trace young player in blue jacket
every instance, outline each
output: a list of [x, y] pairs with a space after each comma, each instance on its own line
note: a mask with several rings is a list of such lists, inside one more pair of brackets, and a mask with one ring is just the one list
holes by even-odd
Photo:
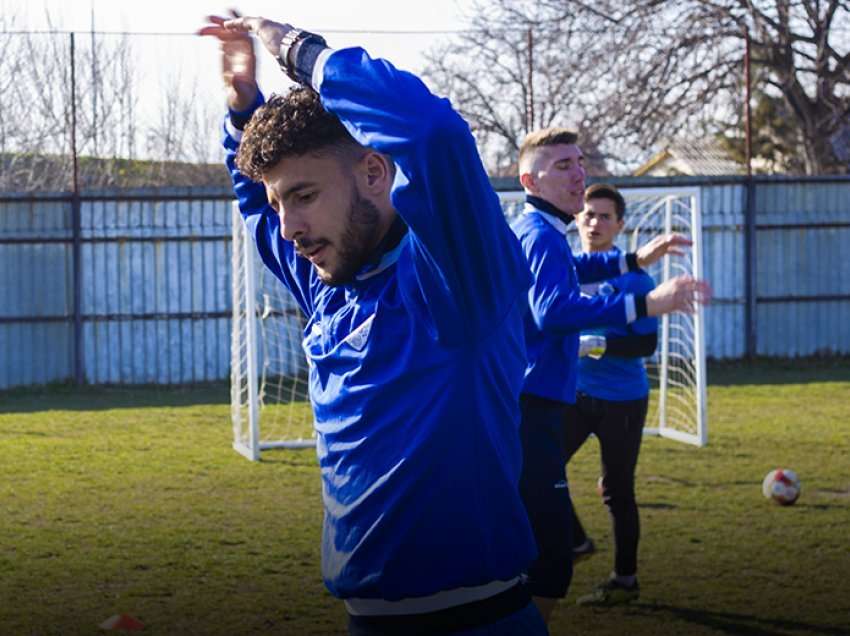
[[566, 238], [568, 225], [582, 208], [585, 185], [584, 159], [575, 132], [560, 128], [550, 128], [528, 134], [521, 146], [519, 156], [520, 181], [527, 195], [525, 211], [514, 225], [535, 280], [527, 295], [530, 308], [524, 322], [529, 361], [520, 398], [522, 417], [520, 430], [523, 446], [523, 469], [520, 488], [536, 538], [539, 554], [529, 569], [528, 580], [537, 605], [547, 620], [558, 598], [565, 597], [572, 575], [572, 509], [566, 477], [563, 435], [576, 401], [576, 367], [579, 350], [579, 331], [592, 327], [625, 325], [645, 317], [675, 311], [689, 311], [709, 294], [708, 285], [685, 275], [670, 280], [648, 293], [619, 292], [606, 297], [583, 297], [579, 285], [613, 278], [654, 262], [667, 253], [680, 253], [680, 247], [691, 244], [687, 238], [674, 234], [657, 237], [632, 254], [601, 253], [573, 255]]
[[[612, 605], [631, 601], [639, 597], [637, 577], [637, 552], [639, 537], [639, 518], [634, 489], [634, 477], [648, 405], [649, 384], [642, 358], [654, 354], [657, 344], [658, 319], [646, 317], [625, 325], [593, 330], [581, 336], [580, 353], [587, 352], [577, 363], [577, 397], [573, 416], [565, 430], [565, 454], [568, 462], [592, 432], [599, 441], [602, 470], [602, 495], [611, 517], [615, 547], [614, 570], [610, 578], [576, 601], [582, 605]], [[619, 252], [614, 243], [624, 226], [625, 200], [615, 186], [596, 183], [585, 191], [585, 208], [575, 217], [583, 253]], [[654, 288], [654, 280], [644, 271], [635, 271], [605, 282], [582, 285], [582, 293], [588, 296], [608, 296], [622, 292], [646, 294]], [[573, 509], [573, 541], [575, 554], [586, 554], [593, 551], [593, 545]]]
[[[345, 601], [351, 634], [546, 634], [546, 628], [520, 577], [535, 554], [534, 539], [518, 489], [521, 461], [518, 396], [526, 364], [522, 319], [531, 278], [519, 244], [507, 225], [479, 157], [468, 126], [446, 100], [433, 96], [419, 79], [357, 49], [331, 50], [321, 37], [261, 18], [212, 19], [200, 32], [220, 39], [230, 112], [225, 124], [224, 144], [236, 194], [263, 261], [292, 294], [308, 318], [304, 335], [324, 502], [322, 569], [329, 592]], [[300, 87], [265, 102], [256, 85], [251, 33], [255, 34]]]

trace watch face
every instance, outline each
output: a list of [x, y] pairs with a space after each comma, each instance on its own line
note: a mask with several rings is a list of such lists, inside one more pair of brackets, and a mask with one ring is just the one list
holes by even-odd
[[277, 59], [279, 64], [291, 78], [293, 70], [289, 58], [289, 54], [293, 45], [299, 38], [303, 32], [298, 29], [292, 28], [284, 34], [283, 38], [282, 38]]
[[324, 47], [327, 46], [326, 40], [320, 36], [310, 32], [292, 28], [284, 34], [281, 42], [277, 59], [280, 66], [291, 79], [297, 82], [305, 81], [298, 77], [296, 66], [297, 59], [292, 59], [298, 55], [293, 53], [298, 43], [307, 40]]

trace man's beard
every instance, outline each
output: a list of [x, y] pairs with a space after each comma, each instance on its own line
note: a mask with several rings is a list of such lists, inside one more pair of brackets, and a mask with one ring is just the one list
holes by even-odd
[[359, 192], [353, 187], [351, 201], [345, 227], [339, 243], [333, 246], [338, 254], [338, 263], [333, 271], [316, 269], [321, 281], [327, 285], [332, 286], [344, 285], [353, 281], [356, 275], [362, 268], [368, 260], [379, 239], [379, 228], [380, 214], [378, 208], [370, 201], [360, 196]]

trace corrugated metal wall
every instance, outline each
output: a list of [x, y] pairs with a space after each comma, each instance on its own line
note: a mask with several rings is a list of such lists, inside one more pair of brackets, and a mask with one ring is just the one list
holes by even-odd
[[[228, 378], [230, 361], [230, 251], [231, 207], [224, 192], [219, 199], [153, 200], [82, 200], [81, 205], [81, 299], [84, 380], [89, 383], [191, 383]], [[28, 200], [0, 203], [0, 263], [4, 301], [0, 310], [0, 388], [73, 379], [74, 373], [72, 206], [69, 201]]]
[[756, 184], [755, 203], [757, 226], [757, 350], [759, 354], [773, 356], [802, 356], [815, 354], [850, 353], [850, 183], [817, 182], [785, 184], [780, 187], [770, 183]]
[[[84, 379], [91, 383], [189, 383], [228, 378], [230, 359], [230, 205], [226, 191], [209, 192], [208, 196], [163, 194], [156, 200], [151, 193], [84, 199], [81, 204], [81, 300]], [[850, 354], [850, 180], [761, 181], [755, 185], [757, 300], [757, 352], [762, 355]], [[75, 366], [72, 202], [63, 197], [38, 196], [38, 200], [6, 196], [0, 206], [0, 388], [73, 379]], [[705, 274], [714, 287], [716, 300], [706, 311], [707, 355], [716, 358], [740, 358], [746, 353], [744, 226], [745, 185], [742, 180], [700, 183], [690, 179], [684, 185], [701, 187]]]
[[73, 376], [73, 328], [66, 318], [71, 312], [73, 292], [71, 243], [66, 240], [71, 236], [70, 205], [62, 200], [35, 202], [20, 201], [0, 204], [0, 239], [16, 242], [0, 243], [0, 372], [0, 387], [43, 383]]
[[703, 234], [703, 266], [706, 279], [711, 283], [714, 293], [714, 300], [705, 310], [705, 336], [707, 356], [714, 358], [741, 358], [745, 353], [745, 299], [744, 288], [745, 272], [744, 249], [744, 217], [745, 187], [739, 183], [701, 186], [701, 203]]
[[83, 338], [86, 381], [93, 383], [188, 383], [220, 379], [227, 376], [230, 356], [229, 324], [230, 320], [230, 205], [225, 201], [106, 201], [84, 202], [81, 208], [82, 248], [82, 310], [86, 317]]

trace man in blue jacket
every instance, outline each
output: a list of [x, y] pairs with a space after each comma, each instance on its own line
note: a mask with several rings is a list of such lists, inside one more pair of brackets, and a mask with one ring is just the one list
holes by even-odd
[[[568, 462], [592, 432], [599, 441], [602, 470], [601, 484], [603, 501], [609, 510], [613, 531], [615, 550], [614, 569], [611, 576], [577, 601], [581, 605], [605, 606], [628, 602], [638, 598], [637, 553], [639, 538], [639, 515], [634, 493], [634, 478], [648, 406], [649, 384], [642, 358], [653, 355], [657, 345], [658, 319], [647, 317], [625, 325], [595, 329], [581, 335], [580, 351], [589, 353], [578, 360], [576, 404], [565, 432], [565, 454]], [[575, 218], [584, 253], [620, 252], [614, 243], [624, 226], [626, 206], [623, 196], [615, 187], [607, 184], [594, 184], [585, 192], [585, 207]], [[581, 285], [582, 293], [588, 296], [606, 296], [622, 292], [645, 294], [654, 288], [654, 281], [646, 272], [636, 271], [599, 283]], [[594, 548], [574, 510], [573, 523], [574, 554], [590, 554]]]
[[521, 393], [523, 466], [520, 488], [534, 532], [539, 553], [529, 570], [528, 579], [535, 601], [547, 621], [557, 600], [566, 595], [572, 575], [572, 509], [566, 477], [563, 438], [565, 426], [569, 426], [576, 399], [576, 368], [579, 351], [579, 331], [593, 327], [625, 325], [645, 317], [676, 311], [692, 311], [695, 302], [705, 301], [711, 292], [705, 283], [686, 276], [673, 278], [646, 294], [623, 291], [607, 296], [586, 297], [581, 294], [580, 285], [612, 278], [655, 262], [667, 253], [676, 254], [691, 241], [675, 233], [655, 238], [634, 253], [600, 253], [573, 255], [566, 238], [568, 225], [583, 207], [586, 171], [576, 132], [561, 128], [549, 128], [528, 134], [521, 146], [519, 156], [520, 181], [526, 193], [526, 207], [512, 228], [519, 238], [535, 280], [527, 295], [530, 309], [524, 321], [529, 360]]
[[[356, 48], [333, 51], [319, 36], [262, 18], [213, 18], [199, 33], [220, 39], [229, 110], [223, 143], [238, 202], [265, 264], [290, 291], [308, 318], [304, 336], [325, 508], [321, 565], [328, 590], [345, 601], [351, 634], [546, 634], [546, 627], [520, 577], [535, 555], [534, 539], [518, 489], [521, 461], [518, 396], [526, 364], [522, 317], [531, 280], [520, 246], [508, 227], [478, 155], [470, 129], [446, 100], [433, 96], [418, 78]], [[300, 87], [265, 102], [254, 77], [253, 32]]]

